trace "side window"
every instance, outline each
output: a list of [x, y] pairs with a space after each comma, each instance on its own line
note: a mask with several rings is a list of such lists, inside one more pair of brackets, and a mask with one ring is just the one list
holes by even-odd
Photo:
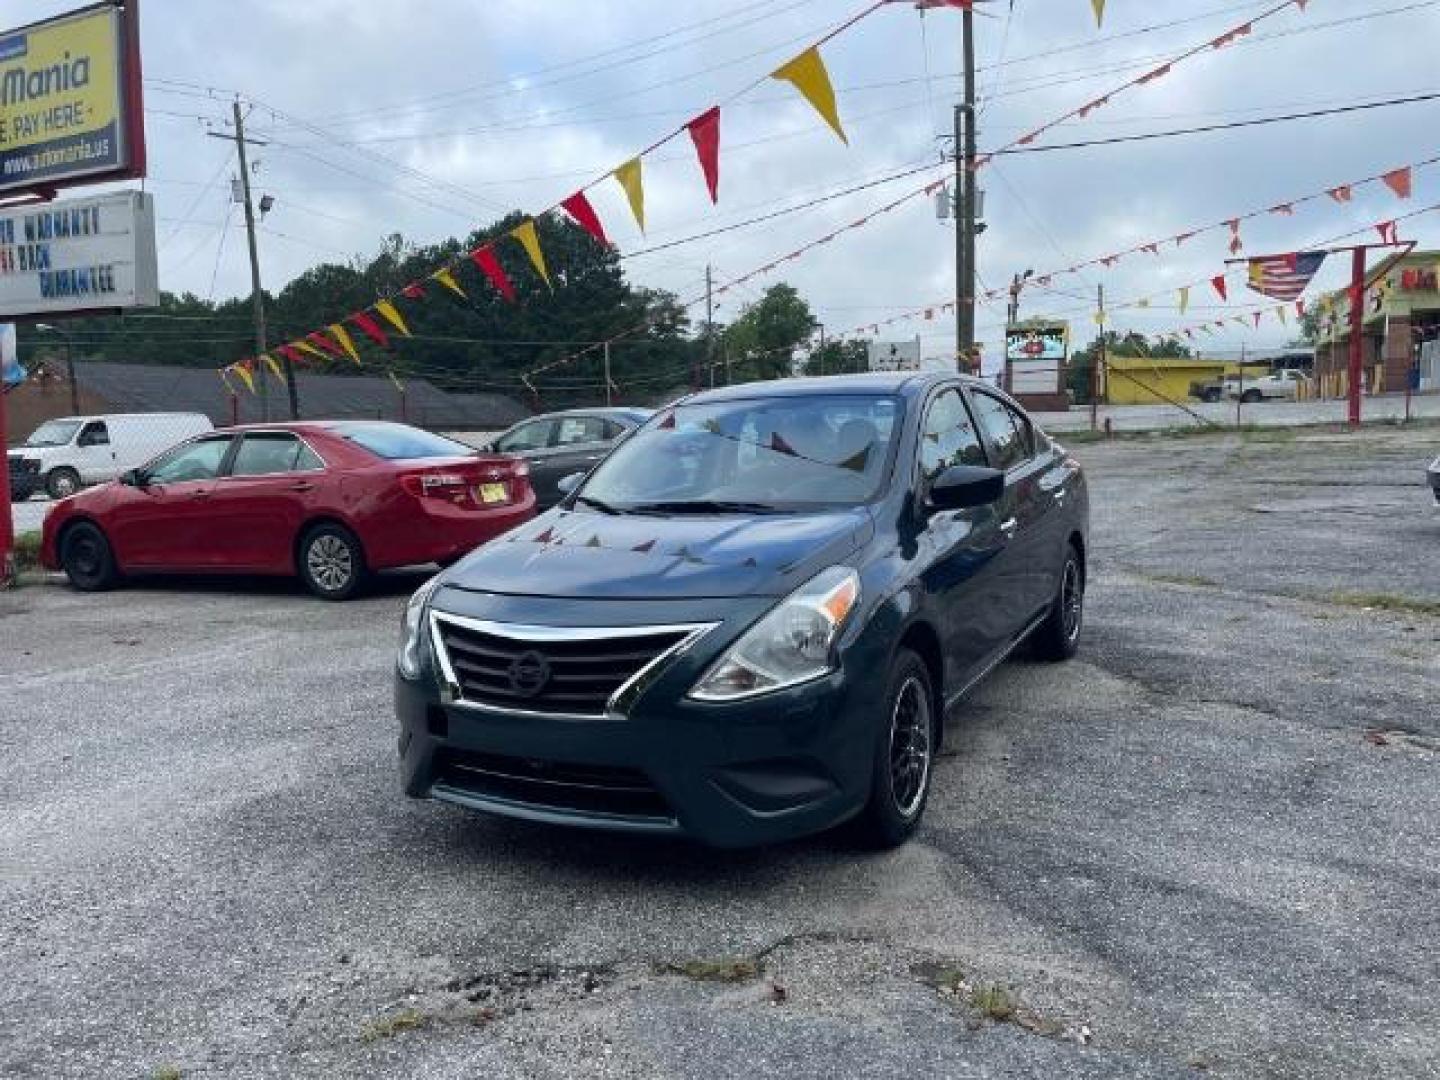
[[985, 454], [968, 410], [958, 390], [950, 389], [939, 394], [931, 405], [922, 430], [919, 457], [923, 472], [927, 480], [933, 480], [945, 469], [954, 465], [986, 465]]
[[496, 444], [497, 451], [504, 453], [517, 453], [544, 448], [548, 445], [551, 431], [553, 427], [553, 421], [544, 420], [523, 424], [500, 438]]
[[595, 417], [567, 417], [560, 420], [558, 436], [555, 441], [555, 446], [567, 446], [600, 442], [604, 440], [605, 421]]
[[227, 452], [231, 441], [229, 437], [204, 440], [175, 448], [158, 459], [147, 468], [146, 473], [150, 482], [159, 484], [201, 481], [215, 478]]
[[622, 424], [609, 420], [605, 420], [601, 422], [603, 427], [602, 439], [607, 442], [612, 441], [620, 437], [626, 430]]
[[996, 450], [996, 459], [993, 464], [997, 469], [1007, 470], [1021, 464], [1031, 456], [1030, 426], [1028, 420], [1017, 413], [1004, 402], [986, 393], [976, 392], [973, 396], [976, 408], [977, 420]]
[[108, 446], [110, 442], [106, 423], [99, 421], [87, 423], [76, 442], [80, 447], [103, 446]]
[[[313, 453], [295, 436], [283, 433], [254, 433], [245, 435], [235, 456], [231, 470], [231, 476], [261, 476], [292, 472], [302, 468], [309, 469], [322, 467]], [[301, 465], [302, 451], [317, 463]]]

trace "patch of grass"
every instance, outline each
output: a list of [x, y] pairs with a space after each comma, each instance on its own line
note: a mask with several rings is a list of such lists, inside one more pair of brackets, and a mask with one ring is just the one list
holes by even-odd
[[969, 1003], [983, 1015], [996, 1022], [1009, 1022], [1016, 1017], [1016, 1002], [1004, 988], [997, 984], [973, 988]]
[[942, 962], [923, 962], [912, 967], [912, 973], [924, 983], [941, 993], [952, 996], [959, 996], [967, 986], [965, 971], [954, 964]]
[[39, 555], [41, 543], [41, 533], [37, 531], [28, 531], [16, 535], [14, 545], [14, 556], [17, 571], [22, 571], [36, 569], [39, 565]]
[[1141, 572], [1137, 575], [1154, 583], [1178, 585], [1201, 588], [1216, 588], [1221, 587], [1219, 583], [1202, 575], [1161, 572]]
[[1440, 601], [1418, 599], [1397, 594], [1349, 592], [1329, 593], [1321, 598], [1326, 602], [1346, 607], [1412, 614], [1434, 617], [1440, 617]]
[[738, 958], [740, 959], [692, 960], [677, 962], [663, 962], [655, 965], [656, 974], [679, 975], [698, 981], [709, 982], [734, 983], [749, 981], [759, 977], [763, 969], [762, 964], [753, 958]]
[[363, 1027], [361, 1033], [361, 1040], [367, 1043], [394, 1037], [407, 1031], [416, 1030], [426, 1027], [430, 1021], [424, 1013], [412, 1008], [407, 1008], [396, 1013], [378, 1018]]

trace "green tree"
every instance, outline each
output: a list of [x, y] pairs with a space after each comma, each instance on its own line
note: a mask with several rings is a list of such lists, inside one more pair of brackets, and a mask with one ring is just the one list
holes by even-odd
[[806, 375], [827, 375], [860, 373], [868, 370], [869, 354], [867, 342], [859, 340], [832, 340], [811, 352], [805, 361], [801, 371]]
[[723, 344], [729, 353], [734, 381], [775, 379], [792, 375], [795, 351], [810, 338], [817, 325], [809, 306], [792, 285], [777, 283], [766, 290], [761, 300], [743, 308], [739, 317], [725, 329]]
[[1071, 355], [1067, 372], [1067, 386], [1077, 403], [1086, 404], [1090, 402], [1094, 370], [1097, 363], [1103, 341], [1106, 356], [1168, 358], [1187, 358], [1194, 355], [1193, 350], [1171, 334], [1158, 343], [1153, 343], [1142, 334], [1132, 331], [1122, 334], [1113, 330], [1106, 330], [1103, 335], [1095, 338], [1084, 348]]

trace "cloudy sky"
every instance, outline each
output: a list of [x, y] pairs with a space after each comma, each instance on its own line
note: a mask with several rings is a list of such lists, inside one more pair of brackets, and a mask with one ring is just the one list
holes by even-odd
[[[729, 99], [866, 5], [864, 0], [438, 0], [402, 4], [352, 0], [144, 0], [143, 33], [150, 176], [160, 218], [161, 286], [219, 298], [249, 292], [240, 210], [228, 201], [234, 147], [205, 134], [225, 127], [234, 95], [248, 103], [250, 134], [271, 144], [258, 151], [257, 187], [278, 201], [260, 237], [266, 286], [274, 289], [315, 262], [371, 253], [393, 231], [422, 243], [464, 233], [512, 209], [543, 210], [714, 103]], [[711, 208], [688, 141], [678, 140], [646, 157], [648, 235], [640, 235], [613, 180], [591, 194], [634, 279], [691, 298], [701, 291], [707, 261], [725, 283], [942, 175], [959, 62], [959, 14], [896, 3], [875, 12], [824, 47], [850, 143], [846, 148], [786, 85], [763, 81], [724, 107], [720, 206]], [[978, 243], [981, 280], [996, 287], [1027, 268], [1039, 274], [1432, 156], [1439, 100], [1259, 127], [1001, 158], [982, 174], [988, 228]], [[1205, 53], [1040, 140], [1069, 142], [1219, 123], [1437, 91], [1438, 0], [1314, 0], [1262, 22], [1233, 48]], [[1273, 6], [1273, 1], [1109, 0], [1104, 29], [1097, 32], [1088, 0], [991, 0], [977, 26], [980, 148], [994, 147]], [[944, 300], [954, 293], [952, 226], [922, 197], [726, 295], [717, 317], [728, 318], [773, 279], [801, 288], [831, 334]], [[1216, 230], [1187, 243], [1025, 290], [1022, 314], [1066, 317], [1088, 341], [1096, 285], [1122, 301], [1207, 277], [1222, 270], [1230, 235]], [[1403, 204], [1377, 184], [1358, 189], [1345, 207], [1326, 199], [1243, 225], [1246, 253], [1292, 250], [1440, 200], [1440, 165], [1416, 171], [1413, 199]], [[1113, 325], [1153, 332], [1253, 306], [1241, 289], [1226, 309], [1206, 286], [1182, 321], [1169, 295], [1148, 307], [1112, 310]], [[641, 251], [930, 163], [933, 168], [756, 225], [646, 255]], [[1232, 326], [1204, 344], [1226, 350], [1279, 345], [1289, 335], [1272, 315], [1255, 331]], [[893, 338], [922, 335], [927, 354], [952, 348], [954, 323], [940, 313], [886, 331]], [[7, 0], [4, 21], [20, 24], [76, 6], [54, 0]], [[1440, 247], [1440, 212], [1402, 224], [1402, 236]], [[987, 358], [998, 357], [1003, 300], [980, 314]], [[1337, 284], [1344, 269], [1332, 258], [1318, 284]]]

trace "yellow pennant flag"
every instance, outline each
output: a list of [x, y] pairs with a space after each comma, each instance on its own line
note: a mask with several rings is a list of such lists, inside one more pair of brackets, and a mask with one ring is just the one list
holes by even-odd
[[411, 333], [399, 311], [390, 300], [378, 300], [374, 306], [375, 310], [379, 313], [401, 334], [408, 337]]
[[848, 139], [841, 124], [834, 92], [829, 75], [817, 47], [813, 46], [774, 71], [770, 77], [792, 83], [842, 140], [848, 145]]
[[1091, 0], [1095, 15], [1098, 28], [1103, 25], [1103, 18], [1105, 6], [1105, 0]]
[[522, 244], [535, 268], [547, 285], [552, 287], [539, 241], [534, 219], [528, 219], [509, 233]]
[[265, 366], [277, 380], [284, 381], [283, 371], [278, 363], [270, 354], [266, 353], [261, 355], [260, 359]]
[[387, 369], [387, 374], [390, 380], [399, 392], [404, 393], [406, 388], [404, 386], [394, 373], [393, 370]]
[[328, 331], [332, 339], [336, 341], [351, 359], [358, 364], [360, 361], [360, 357], [352, 339], [348, 332], [340, 323], [329, 325]]
[[305, 341], [298, 340], [291, 343], [291, 347], [297, 349], [322, 361], [329, 361], [329, 356], [321, 350]]
[[1106, 318], [1106, 313], [1103, 311], [1098, 311], [1094, 313], [1093, 318], [1094, 322], [1098, 325], [1104, 325]]
[[1186, 286], [1178, 289], [1178, 305], [1179, 313], [1183, 315], [1188, 308], [1189, 300], [1190, 287]]
[[431, 278], [454, 293], [462, 299], [468, 299], [466, 294], [458, 283], [452, 271], [447, 268], [443, 268], [431, 275]]
[[645, 228], [645, 212], [642, 167], [641, 159], [636, 157], [617, 167], [612, 174], [624, 190], [637, 223], [643, 232]]
[[242, 380], [248, 390], [253, 394], [255, 393], [255, 386], [253, 377], [250, 371], [246, 369], [243, 365], [237, 364], [231, 366], [230, 371]]

